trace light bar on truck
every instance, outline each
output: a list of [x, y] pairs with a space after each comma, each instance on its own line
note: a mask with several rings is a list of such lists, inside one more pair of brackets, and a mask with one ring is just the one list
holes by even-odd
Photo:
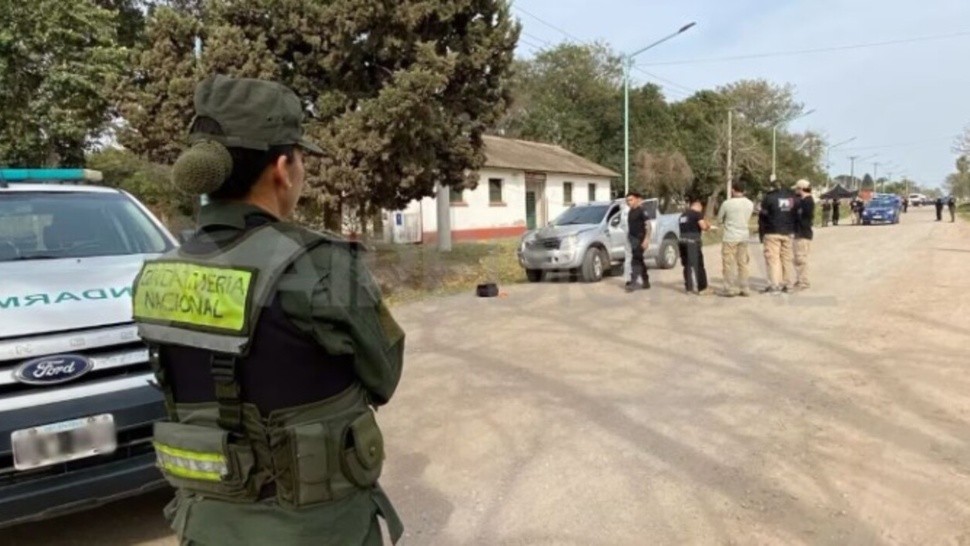
[[99, 182], [103, 180], [102, 172], [86, 169], [17, 169], [1, 168], [0, 173], [0, 187], [9, 183], [66, 183]]

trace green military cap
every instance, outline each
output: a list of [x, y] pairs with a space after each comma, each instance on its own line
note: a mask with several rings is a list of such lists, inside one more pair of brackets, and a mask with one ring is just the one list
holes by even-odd
[[279, 83], [262, 80], [214, 75], [207, 78], [198, 85], [195, 92], [194, 103], [197, 117], [209, 117], [220, 124], [224, 134], [216, 135], [196, 133], [190, 136], [194, 140], [213, 140], [229, 147], [267, 150], [272, 146], [295, 145], [312, 154], [322, 155], [323, 151], [318, 145], [304, 137], [302, 125], [304, 110], [300, 100], [292, 90]]

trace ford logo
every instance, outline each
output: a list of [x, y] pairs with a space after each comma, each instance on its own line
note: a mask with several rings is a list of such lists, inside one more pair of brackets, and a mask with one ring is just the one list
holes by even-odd
[[84, 357], [76, 355], [56, 355], [31, 360], [24, 363], [15, 370], [14, 377], [21, 383], [32, 385], [48, 385], [64, 383], [78, 378], [89, 372], [93, 367], [91, 361]]

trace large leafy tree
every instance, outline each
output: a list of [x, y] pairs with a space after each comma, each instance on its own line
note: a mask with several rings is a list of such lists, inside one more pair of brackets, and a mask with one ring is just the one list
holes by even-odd
[[[140, 153], [148, 154], [166, 141], [166, 156], [177, 152], [190, 111], [192, 87], [203, 75], [214, 72], [275, 79], [294, 88], [317, 118], [308, 124], [308, 133], [326, 149], [326, 157], [308, 165], [311, 194], [318, 202], [398, 208], [413, 199], [429, 195], [437, 182], [463, 186], [484, 162], [481, 136], [504, 112], [510, 100], [509, 71], [519, 30], [504, 0], [458, 0], [450, 2], [415, 0], [376, 3], [369, 0], [208, 0], [197, 18], [198, 5], [172, 2], [156, 10], [149, 25], [149, 42], [137, 60], [132, 92], [125, 96], [123, 109]], [[203, 38], [202, 56], [195, 64], [190, 36]], [[151, 119], [167, 111], [172, 127], [157, 127]], [[169, 40], [151, 39], [154, 30]]]
[[805, 106], [795, 100], [795, 88], [792, 84], [778, 85], [762, 79], [760, 80], [742, 80], [720, 87], [718, 91], [744, 122], [754, 127], [768, 129], [777, 124], [783, 124], [803, 113]]
[[118, 44], [116, 20], [117, 12], [100, 7], [92, 0], [63, 1], [59, 0], [0, 0], [0, 94], [0, 163], [8, 165], [35, 166], [56, 165], [79, 166], [83, 164], [85, 148], [91, 146], [106, 129], [111, 118], [110, 104], [105, 90], [118, 78], [123, 63], [124, 51]]

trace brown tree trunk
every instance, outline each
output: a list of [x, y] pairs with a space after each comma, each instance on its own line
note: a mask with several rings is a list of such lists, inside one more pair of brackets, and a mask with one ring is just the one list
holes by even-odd
[[323, 215], [324, 225], [326, 229], [337, 233], [342, 233], [343, 227], [343, 205], [342, 198], [336, 197], [324, 206]]

